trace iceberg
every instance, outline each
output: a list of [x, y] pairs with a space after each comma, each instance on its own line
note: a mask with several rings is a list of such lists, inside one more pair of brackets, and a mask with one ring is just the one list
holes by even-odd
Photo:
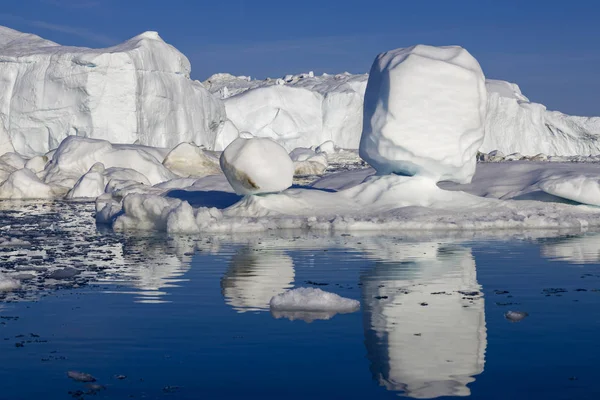
[[145, 32], [119, 45], [103, 49], [96, 49], [62, 46], [34, 35], [23, 33], [0, 26], [0, 79], [3, 89], [0, 93], [0, 154], [15, 151], [22, 155], [31, 156], [43, 154], [57, 147], [64, 138], [71, 135], [102, 139], [115, 143], [135, 143], [158, 147], [173, 147], [182, 142], [192, 142], [212, 148], [218, 133], [226, 121], [225, 109], [221, 101], [211, 95], [200, 82], [190, 79], [191, 66], [187, 58], [172, 46], [164, 42], [156, 32]]
[[360, 145], [360, 156], [381, 174], [424, 175], [436, 180], [450, 180], [468, 184], [475, 172], [476, 154], [483, 140], [486, 109], [486, 97], [485, 78], [477, 60], [461, 47], [438, 47], [418, 45], [409, 48], [393, 50], [379, 55], [373, 63], [365, 95], [363, 128]]

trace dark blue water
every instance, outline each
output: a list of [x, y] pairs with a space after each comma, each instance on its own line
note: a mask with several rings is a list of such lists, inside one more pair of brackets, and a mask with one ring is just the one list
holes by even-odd
[[[279, 234], [262, 234], [232, 238], [111, 237], [113, 272], [88, 276], [85, 285], [47, 290], [44, 298], [0, 304], [1, 399], [65, 399], [72, 398], [117, 399], [217, 399], [234, 398], [267, 399], [380, 399], [404, 396], [419, 398], [466, 396], [477, 399], [599, 399], [600, 315], [600, 236], [594, 234], [537, 238], [541, 233], [499, 238], [438, 238], [406, 236]], [[349, 314], [271, 314], [268, 303], [272, 296], [294, 287], [315, 287], [361, 301], [361, 311]], [[103, 388], [91, 388], [66, 376], [71, 369], [91, 374]], [[504, 318], [509, 310], [527, 312], [528, 316], [517, 323]]]

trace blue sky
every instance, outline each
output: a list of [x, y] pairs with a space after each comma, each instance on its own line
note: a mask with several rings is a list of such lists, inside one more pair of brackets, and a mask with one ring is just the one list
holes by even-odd
[[19, 30], [33, 33], [62, 44], [93, 47], [104, 47], [119, 43], [146, 30], [157, 30], [163, 38], [187, 55], [192, 64], [192, 77], [202, 80], [217, 71], [262, 78], [313, 70], [317, 73], [367, 72], [373, 59], [379, 52], [420, 43], [439, 45], [459, 44], [468, 49], [480, 62], [487, 77], [515, 81], [531, 100], [546, 104], [548, 108], [579, 115], [600, 115], [600, 79], [597, 72], [600, 61], [600, 3], [593, 1], [567, 1], [411, 0], [282, 1], [278, 0], [2, 0], [0, 24]]

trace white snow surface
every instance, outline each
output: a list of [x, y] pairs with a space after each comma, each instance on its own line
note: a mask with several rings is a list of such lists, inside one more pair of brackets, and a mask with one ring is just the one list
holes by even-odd
[[284, 190], [292, 185], [294, 172], [294, 163], [284, 148], [276, 142], [267, 138], [254, 138], [248, 139], [238, 138], [227, 147], [223, 152], [220, 159], [220, 165], [227, 179], [232, 186], [236, 193], [244, 195], [277, 192]]
[[270, 306], [272, 310], [283, 311], [312, 311], [316, 312], [323, 311], [334, 311], [338, 313], [350, 313], [358, 310], [361, 307], [359, 301], [342, 297], [334, 293], [324, 291], [317, 288], [302, 287], [290, 290], [272, 297], [270, 301]]
[[25, 156], [41, 155], [56, 147], [68, 135], [105, 139], [114, 143], [136, 143], [160, 147], [173, 147], [181, 142], [188, 141], [213, 147], [218, 132], [226, 121], [224, 105], [206, 90], [201, 83], [190, 79], [191, 66], [187, 58], [172, 46], [164, 42], [156, 32], [145, 32], [119, 45], [103, 49], [96, 49], [62, 46], [34, 35], [26, 34], [0, 26], [0, 79], [4, 86], [0, 94], [0, 155], [14, 150]]
[[436, 180], [452, 180], [462, 183], [469, 183], [475, 171], [476, 154], [483, 140], [486, 108], [485, 78], [477, 60], [461, 47], [438, 47], [418, 45], [409, 48], [392, 50], [381, 54], [376, 58], [371, 69], [364, 102], [364, 122], [359, 151], [361, 157], [382, 174], [396, 173], [410, 175], [424, 175]]

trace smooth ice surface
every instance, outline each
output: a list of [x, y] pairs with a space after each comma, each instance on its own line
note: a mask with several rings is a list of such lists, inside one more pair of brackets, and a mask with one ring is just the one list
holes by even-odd
[[218, 133], [225, 121], [225, 110], [223, 104], [206, 90], [201, 83], [190, 79], [191, 66], [187, 58], [172, 46], [164, 42], [156, 32], [145, 32], [119, 45], [103, 49], [93, 49], [62, 46], [34, 35], [22, 33], [0, 26], [0, 80], [4, 83], [0, 95], [0, 154], [14, 150], [23, 155], [43, 154], [56, 147], [68, 135], [73, 135], [103, 139], [116, 143], [135, 143], [160, 147], [173, 147], [181, 142], [188, 141], [213, 147]]
[[476, 59], [461, 47], [437, 47], [419, 45], [408, 48], [389, 51], [378, 56], [372, 66], [365, 95], [363, 128], [360, 146], [360, 156], [382, 174], [392, 173], [427, 176], [437, 180], [451, 180], [463, 183], [469, 182], [475, 171], [475, 156], [483, 140], [486, 109], [486, 92], [484, 75]]
[[293, 162], [285, 149], [275, 141], [267, 138], [254, 138], [248, 139], [238, 138], [227, 147], [223, 152], [220, 159], [221, 168], [236, 193], [244, 195], [277, 192], [284, 190], [292, 185], [294, 170]]
[[279, 311], [302, 311], [315, 312], [324, 311], [322, 312], [333, 311], [339, 313], [347, 313], [357, 311], [360, 307], [359, 301], [342, 297], [334, 293], [326, 292], [318, 288], [304, 287], [293, 289], [277, 295], [272, 298], [269, 303], [272, 310]]

